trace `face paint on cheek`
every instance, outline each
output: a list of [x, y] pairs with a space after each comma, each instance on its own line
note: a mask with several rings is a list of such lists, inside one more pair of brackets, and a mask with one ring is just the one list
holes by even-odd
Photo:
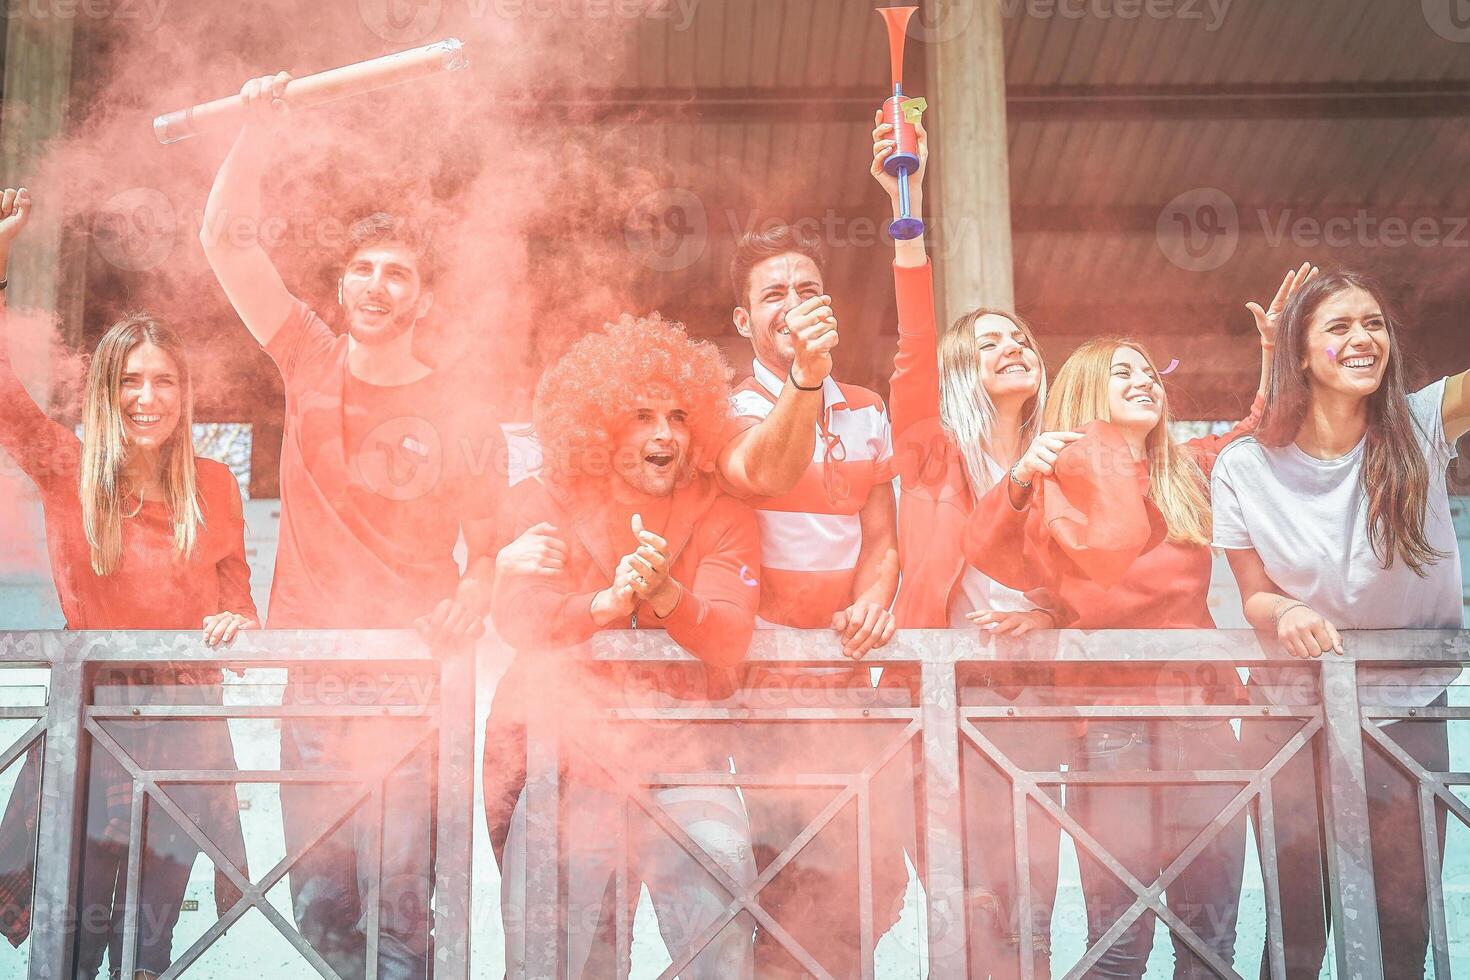
[[1326, 347], [1326, 353], [1329, 359], [1333, 361], [1337, 361], [1337, 352], [1335, 348], [1331, 347]]

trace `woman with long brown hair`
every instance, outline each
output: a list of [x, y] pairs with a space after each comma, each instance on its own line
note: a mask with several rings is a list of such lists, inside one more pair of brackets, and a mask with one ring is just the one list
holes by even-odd
[[[243, 511], [238, 484], [227, 466], [193, 455], [190, 375], [183, 347], [170, 327], [148, 314], [130, 314], [104, 334], [88, 366], [81, 438], [50, 418], [31, 400], [11, 366], [6, 344], [0, 336], [0, 447], [11, 455], [40, 491], [53, 578], [67, 628], [79, 630], [203, 630], [207, 645], [226, 643], [256, 621], [243, 542]], [[106, 951], [115, 977], [120, 969], [132, 780], [103, 743], [93, 743], [86, 803], [87, 836], [80, 883], [77, 976], [94, 976]], [[199, 846], [155, 806], [148, 813], [139, 894], [136, 976], [157, 976], [169, 967], [173, 931]], [[147, 769], [232, 769], [235, 761], [224, 721], [172, 721], [151, 727], [147, 722], [105, 725], [122, 750]], [[221, 702], [218, 670], [103, 671], [93, 682], [94, 703], [145, 704], [160, 698], [198, 704]], [[34, 851], [34, 804], [12, 798], [0, 836], [8, 902], [1, 929], [17, 945], [29, 930], [29, 889]], [[169, 794], [242, 869], [245, 849], [232, 785], [170, 787]], [[12, 245], [30, 217], [30, 194], [23, 188], [0, 191], [0, 284]], [[226, 909], [238, 896], [221, 887], [216, 876], [216, 903]]]
[[[1226, 549], [1248, 622], [1298, 658], [1343, 654], [1342, 629], [1460, 629], [1463, 621], [1460, 561], [1445, 481], [1456, 440], [1470, 429], [1470, 390], [1466, 374], [1441, 379], [1409, 394], [1398, 320], [1375, 283], [1355, 272], [1324, 273], [1298, 294], [1286, 309], [1263, 417], [1254, 438], [1241, 440], [1220, 456], [1213, 479], [1215, 545]], [[1415, 785], [1382, 753], [1367, 751], [1365, 761], [1372, 852], [1386, 977], [1423, 976], [1428, 939], [1427, 896]], [[1276, 846], [1288, 978], [1317, 977], [1327, 938], [1315, 781], [1307, 753], [1299, 753], [1275, 778]], [[1421, 683], [1400, 686], [1374, 668], [1358, 668], [1363, 702], [1404, 708], [1446, 703], [1445, 687], [1458, 672], [1452, 669], [1421, 675]], [[1444, 721], [1406, 720], [1384, 725], [1385, 734], [1432, 772], [1449, 769], [1448, 733]], [[1289, 670], [1252, 671], [1251, 696], [1258, 703], [1286, 702], [1297, 689]], [[1252, 722], [1241, 733], [1247, 748], [1271, 752], [1290, 736], [1265, 722]], [[1436, 844], [1443, 853], [1445, 828], [1441, 811]]]

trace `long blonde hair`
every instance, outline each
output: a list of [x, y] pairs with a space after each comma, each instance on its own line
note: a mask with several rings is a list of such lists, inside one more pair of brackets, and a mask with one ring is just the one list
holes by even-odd
[[1095, 338], [1084, 343], [1070, 355], [1059, 371], [1045, 413], [1047, 431], [1073, 431], [1094, 420], [1110, 421], [1108, 392], [1113, 359], [1119, 347], [1129, 347], [1144, 357], [1159, 382], [1162, 410], [1159, 423], [1146, 437], [1145, 447], [1150, 483], [1149, 496], [1164, 516], [1171, 541], [1198, 545], [1210, 543], [1212, 522], [1208, 493], [1203, 473], [1194, 456], [1175, 440], [1170, 430], [1171, 415], [1161, 379], [1147, 350], [1138, 342], [1124, 338]]
[[[1029, 324], [1014, 313], [981, 307], [963, 315], [940, 337], [937, 345], [939, 366], [940, 418], [942, 428], [954, 441], [960, 452], [972, 492], [977, 498], [989, 490], [994, 482], [985, 462], [990, 450], [996, 419], [995, 407], [983, 384], [980, 353], [974, 332], [976, 323], [984, 316], [993, 314], [1005, 318], [1019, 328], [1037, 355], [1040, 377], [1037, 393], [1030, 403], [1022, 424], [1019, 444], [1024, 449], [1039, 432], [1047, 388], [1046, 372], [1034, 334]], [[1003, 470], [1006, 461], [995, 460]]]
[[180, 418], [162, 451], [166, 503], [173, 523], [175, 552], [181, 556], [191, 556], [204, 520], [198, 497], [196, 469], [192, 443], [192, 395], [187, 360], [179, 337], [162, 321], [146, 313], [127, 314], [106, 332], [93, 354], [89, 368], [83, 412], [82, 457], [79, 491], [84, 529], [89, 546], [92, 569], [100, 576], [116, 571], [121, 559], [124, 498], [121, 477], [130, 449], [124, 427], [120, 385], [129, 354], [144, 342], [168, 352], [178, 367], [181, 396]]

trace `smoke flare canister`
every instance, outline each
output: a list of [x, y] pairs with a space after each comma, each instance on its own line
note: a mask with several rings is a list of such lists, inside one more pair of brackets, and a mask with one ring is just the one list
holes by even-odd
[[[462, 70], [469, 65], [462, 41], [452, 37], [423, 46], [293, 79], [285, 87], [286, 100], [293, 109], [312, 107], [419, 79]], [[237, 122], [243, 111], [239, 93], [158, 116], [153, 121], [155, 137], [163, 144], [177, 143], [210, 128], [222, 128]]]

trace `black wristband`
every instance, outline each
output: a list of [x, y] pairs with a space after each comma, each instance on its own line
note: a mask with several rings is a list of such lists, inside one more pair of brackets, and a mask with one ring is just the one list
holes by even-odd
[[794, 386], [798, 390], [806, 392], [812, 392], [821, 391], [824, 386], [820, 383], [814, 387], [805, 387], [796, 382], [794, 377], [794, 373], [788, 370], [788, 382]]

